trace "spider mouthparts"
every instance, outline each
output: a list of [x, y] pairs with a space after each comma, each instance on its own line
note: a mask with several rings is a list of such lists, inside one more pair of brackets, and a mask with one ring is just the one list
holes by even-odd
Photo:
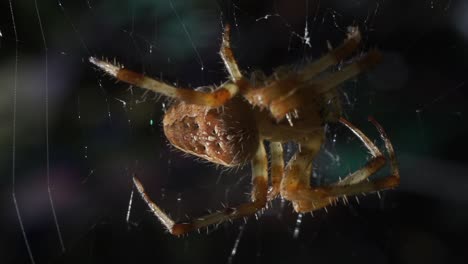
[[90, 57], [89, 60], [90, 62], [105, 72], [115, 77], [117, 76], [117, 74], [121, 68], [122, 67], [120, 67], [109, 62], [108, 61], [100, 60], [94, 57]]

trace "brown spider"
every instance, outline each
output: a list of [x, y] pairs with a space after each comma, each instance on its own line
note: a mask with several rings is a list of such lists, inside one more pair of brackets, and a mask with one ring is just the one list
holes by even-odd
[[[225, 26], [220, 54], [231, 79], [212, 92], [205, 92], [198, 90], [181, 89], [113, 64], [91, 57], [89, 61], [117, 79], [164, 95], [177, 100], [166, 112], [163, 121], [165, 135], [172, 145], [185, 152], [202, 158], [214, 163], [230, 167], [242, 165], [251, 161], [253, 188], [251, 194], [251, 201], [235, 207], [228, 207], [214, 213], [188, 221], [176, 223], [149, 198], [137, 177], [133, 178], [135, 186], [154, 214], [172, 235], [179, 235], [228, 220], [253, 214], [265, 207], [268, 202], [279, 195], [292, 202], [296, 212], [310, 212], [334, 203], [338, 197], [377, 191], [398, 186], [400, 177], [393, 148], [381, 126], [373, 118], [369, 119], [377, 128], [385, 144], [390, 157], [392, 174], [382, 179], [369, 181], [368, 178], [382, 167], [386, 161], [382, 153], [366, 135], [342, 117], [340, 105], [335, 87], [377, 63], [382, 58], [378, 51], [372, 50], [351, 64], [336, 72], [330, 73], [322, 73], [328, 68], [335, 65], [348, 56], [358, 47], [361, 37], [357, 28], [352, 28], [343, 44], [316, 61], [306, 65], [300, 70], [281, 69], [266, 79], [260, 74], [254, 74], [250, 80], [245, 78], [239, 69], [230, 47], [230, 27]], [[373, 157], [365, 166], [341, 180], [326, 186], [311, 186], [310, 179], [313, 160], [319, 151], [324, 140], [324, 125], [328, 122], [340, 122], [353, 132], [363, 143]], [[282, 142], [296, 142], [301, 147], [285, 167], [284, 163]], [[271, 163], [271, 186], [269, 186], [267, 154], [264, 145], [265, 140], [270, 141]]]

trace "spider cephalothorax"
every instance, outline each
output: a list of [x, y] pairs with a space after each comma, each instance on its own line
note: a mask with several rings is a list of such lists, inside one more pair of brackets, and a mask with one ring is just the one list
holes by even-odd
[[[224, 166], [238, 166], [250, 161], [252, 165], [252, 201], [235, 207], [228, 207], [215, 213], [177, 224], [155, 204], [146, 194], [140, 181], [134, 177], [134, 183], [142, 197], [156, 216], [172, 234], [179, 235], [209, 225], [252, 214], [265, 207], [267, 201], [273, 199], [279, 194], [285, 199], [290, 200], [297, 212], [308, 212], [322, 208], [334, 203], [338, 197], [376, 191], [397, 186], [399, 182], [399, 174], [393, 148], [382, 128], [375, 120], [371, 119], [385, 143], [391, 162], [392, 174], [385, 178], [371, 181], [367, 179], [385, 165], [385, 158], [378, 148], [358, 129], [341, 117], [341, 107], [337, 94], [336, 86], [353, 77], [376, 64], [382, 55], [374, 49], [338, 71], [330, 73], [325, 71], [353, 53], [361, 39], [358, 28], [351, 28], [344, 43], [321, 58], [296, 70], [283, 66], [271, 76], [262, 78], [262, 74], [255, 74], [249, 79], [245, 78], [239, 69], [230, 47], [229, 26], [226, 25], [221, 48], [221, 56], [230, 75], [230, 80], [211, 92], [178, 88], [96, 58], [90, 58], [91, 62], [117, 79], [175, 99], [175, 103], [168, 109], [163, 120], [164, 133], [173, 146], [185, 152]], [[324, 125], [328, 122], [340, 122], [351, 130], [365, 145], [372, 157], [367, 165], [337, 182], [324, 186], [314, 186], [309, 183], [314, 158], [320, 149], [324, 138]], [[282, 144], [286, 142], [294, 142], [300, 145], [299, 151], [285, 165]], [[268, 178], [268, 160], [264, 144], [265, 140], [270, 141], [271, 169], [270, 182]]]

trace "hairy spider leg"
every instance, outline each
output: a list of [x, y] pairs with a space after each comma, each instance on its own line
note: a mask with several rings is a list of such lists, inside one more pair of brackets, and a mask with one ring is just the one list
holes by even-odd
[[[358, 47], [361, 40], [361, 36], [359, 30], [354, 27], [343, 44], [327, 53], [327, 54], [318, 59], [296, 73], [292, 73], [287, 77], [283, 79], [279, 79], [263, 87], [255, 89], [248, 89], [243, 92], [244, 96], [252, 105], [270, 109], [270, 104], [275, 100], [292, 94], [291, 89], [297, 89], [304, 83], [302, 79], [307, 75], [307, 80], [315, 78], [317, 75], [333, 65], [335, 65], [347, 57], [351, 55], [354, 50]], [[305, 87], [310, 87], [309, 83], [302, 86]], [[287, 109], [290, 111], [293, 110], [295, 106]]]
[[298, 206], [296, 202], [303, 200], [303, 198], [297, 195], [300, 190], [307, 190], [310, 192], [309, 196], [313, 197], [313, 201], [321, 200], [324, 196], [320, 189], [312, 190], [310, 186], [310, 177], [312, 170], [312, 162], [319, 151], [324, 140], [324, 132], [321, 130], [311, 134], [308, 138], [303, 140], [303, 142], [299, 142], [299, 149], [289, 161], [288, 161], [280, 187], [280, 192], [282, 197], [292, 202], [295, 210]]
[[281, 180], [283, 176], [284, 170], [284, 165], [283, 148], [281, 142], [270, 142], [271, 162], [271, 187], [268, 193], [268, 200], [274, 199], [279, 193]]
[[231, 80], [234, 82], [240, 81], [244, 78], [240, 70], [236, 60], [233, 54], [230, 43], [230, 25], [226, 24], [224, 28], [224, 33], [223, 33], [221, 49], [220, 50], [220, 54], [223, 61], [227, 70], [231, 77]]
[[339, 122], [346, 126], [366, 147], [370, 154], [372, 158], [363, 168], [351, 174], [345, 178], [340, 181], [333, 184], [333, 186], [344, 186], [354, 184], [361, 182], [377, 171], [379, 169], [386, 163], [385, 159], [381, 152], [369, 138], [359, 129], [352, 124], [346, 119], [341, 117], [339, 120]]
[[252, 180], [253, 188], [251, 194], [252, 201], [235, 207], [227, 207], [214, 213], [187, 221], [176, 223], [153, 202], [144, 191], [144, 188], [140, 181], [135, 177], [133, 179], [135, 185], [141, 196], [153, 213], [167, 229], [172, 235], [181, 235], [210, 225], [217, 224], [236, 218], [248, 216], [255, 213], [265, 207], [267, 201], [268, 177], [268, 165], [267, 156], [263, 142], [262, 140], [252, 161]]
[[105, 72], [118, 80], [137, 86], [144, 89], [150, 90], [157, 93], [192, 104], [201, 105], [212, 107], [218, 107], [223, 105], [238, 93], [238, 86], [232, 83], [226, 83], [212, 92], [205, 92], [188, 89], [181, 89], [138, 73], [121, 67], [104, 60], [100, 60], [94, 57], [90, 57], [89, 61]]
[[346, 40], [341, 45], [334, 49], [329, 52], [316, 61], [315, 61], [308, 66], [304, 68], [300, 71], [300, 75], [304, 76], [308, 76], [309, 78], [313, 78], [330, 67], [337, 64], [344, 59], [352, 54], [356, 50], [360, 43], [361, 39], [361, 35], [359, 29], [356, 27], [352, 27], [350, 31]]
[[[333, 184], [333, 186], [343, 186], [356, 184], [362, 182], [379, 169], [385, 164], [385, 159], [380, 151], [370, 139], [361, 131], [347, 120], [343, 118], [340, 118], [340, 123], [344, 124], [347, 128], [351, 130], [364, 144], [369, 151], [373, 159], [363, 168], [348, 176], [342, 180], [338, 182]], [[398, 184], [400, 180], [400, 176], [396, 157], [393, 146], [390, 141], [386, 133], [383, 128], [374, 118], [370, 116], [369, 120], [377, 129], [381, 137], [385, 144], [386, 150], [388, 154], [390, 161], [391, 175], [387, 177], [390, 183], [394, 183]], [[377, 167], [374, 172], [370, 169], [366, 169], [367, 166], [371, 167]], [[396, 186], [391, 186], [388, 188], [395, 187]]]
[[309, 82], [310, 86], [314, 88], [318, 93], [322, 93], [326, 92], [330, 89], [346, 81], [347, 80], [356, 76], [360, 73], [373, 67], [379, 63], [382, 59], [382, 55], [377, 49], [372, 49], [366, 54], [360, 58], [356, 61], [346, 66], [342, 69], [336, 72], [328, 74], [323, 77], [315, 79], [308, 75], [301, 74], [301, 77], [304, 82]]
[[371, 116], [369, 116], [368, 119], [377, 129], [378, 130], [382, 140], [384, 141], [386, 148], [388, 154], [390, 159], [390, 163], [392, 174], [398, 181], [400, 180], [400, 176], [397, 159], [396, 156], [393, 146], [386, 133], [382, 126]]
[[188, 89], [181, 89], [130, 70], [104, 60], [100, 60], [94, 57], [90, 57], [89, 61], [108, 74], [119, 80], [160, 94], [192, 104], [202, 105], [212, 107], [218, 107], [223, 105], [239, 92], [239, 88], [247, 88], [248, 86], [241, 73], [230, 46], [230, 25], [225, 25], [224, 32], [220, 52], [226, 68], [230, 75], [233, 83], [228, 82], [212, 92], [205, 92]]
[[391, 166], [392, 174], [382, 179], [371, 181], [366, 181], [368, 177], [375, 173], [385, 165], [385, 158], [375, 145], [357, 128], [348, 121], [341, 117], [340, 122], [346, 126], [362, 141], [373, 157], [365, 166], [337, 183], [327, 186], [320, 187], [310, 186], [308, 180], [310, 174], [300, 173], [299, 168], [309, 165], [312, 159], [307, 161], [306, 157], [313, 158], [316, 154], [315, 150], [311, 150], [310, 144], [305, 144], [305, 152], [303, 146], [303, 151], [297, 154], [299, 158], [294, 159], [288, 164], [286, 174], [281, 186], [282, 195], [293, 202], [296, 211], [301, 212], [309, 212], [320, 208], [332, 203], [337, 197], [378, 191], [395, 187], [399, 184], [400, 180], [397, 163], [394, 151], [392, 146], [382, 127], [372, 118], [370, 120], [377, 128], [381, 136], [384, 141], [391, 160]]
[[297, 76], [295, 85], [297, 92], [291, 92], [272, 101], [270, 105], [270, 111], [277, 121], [282, 120], [288, 113], [293, 111], [306, 104], [309, 98], [313, 98], [320, 94], [324, 94], [342, 83], [350, 79], [355, 77], [362, 72], [374, 66], [380, 61], [382, 56], [381, 53], [376, 50], [371, 50], [371, 51], [355, 62], [345, 67], [339, 71], [331, 73], [319, 78], [312, 78], [315, 76], [310, 76], [304, 73], [301, 73]]

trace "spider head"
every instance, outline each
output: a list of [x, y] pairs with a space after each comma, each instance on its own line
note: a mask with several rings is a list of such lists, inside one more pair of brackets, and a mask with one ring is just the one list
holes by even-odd
[[214, 163], [230, 167], [244, 164], [252, 159], [258, 147], [259, 137], [258, 132], [251, 107], [240, 98], [235, 98], [221, 108], [212, 108], [181, 102], [177, 102], [169, 108], [164, 117], [163, 124], [165, 135], [172, 145], [184, 152], [194, 155]]

